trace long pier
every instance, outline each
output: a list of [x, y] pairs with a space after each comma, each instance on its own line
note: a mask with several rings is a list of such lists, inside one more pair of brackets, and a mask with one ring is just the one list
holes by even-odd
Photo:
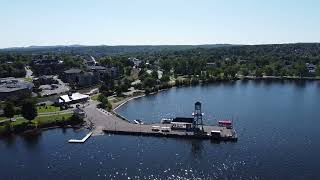
[[[100, 134], [100, 131], [109, 134], [129, 135], [140, 136], [168, 137], [173, 138], [179, 138], [202, 139], [212, 139], [224, 141], [237, 141], [238, 137], [236, 131], [233, 129], [229, 129], [225, 127], [221, 127], [216, 125], [204, 125], [204, 133], [196, 133], [192, 131], [181, 130], [177, 130], [171, 129], [171, 124], [162, 124], [158, 123], [150, 124], [137, 124], [131, 123], [123, 118], [118, 117], [112, 113], [106, 112], [101, 111], [96, 108], [96, 104], [92, 103], [84, 109], [86, 113], [87, 117], [94, 125], [93, 134]], [[211, 133], [213, 131], [219, 131], [220, 136], [216, 137], [212, 136]], [[159, 126], [159, 131], [154, 131], [154, 126]], [[166, 130], [167, 132], [163, 131]]]
[[[123, 135], [146, 136], [162, 137], [175, 138], [201, 139], [205, 140], [206, 139], [211, 139], [223, 141], [237, 141], [238, 138], [235, 130], [233, 129], [227, 129], [226, 127], [214, 126], [204, 126], [204, 132], [202, 133], [196, 133], [192, 131], [180, 130], [172, 130], [170, 125], [168, 124], [154, 124], [142, 125], [130, 123], [125, 123], [127, 124], [122, 124], [118, 126], [110, 127], [106, 127], [103, 129], [104, 133], [116, 134]], [[221, 136], [217, 137], [213, 137], [211, 134], [212, 131], [219, 131]], [[154, 131], [154, 126], [159, 127], [159, 131]], [[162, 131], [162, 129], [166, 129], [166, 131]]]

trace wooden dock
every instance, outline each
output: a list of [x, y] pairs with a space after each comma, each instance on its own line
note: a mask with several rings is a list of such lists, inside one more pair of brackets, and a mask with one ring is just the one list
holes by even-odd
[[88, 133], [83, 139], [80, 140], [72, 139], [71, 139], [67, 142], [72, 143], [83, 143], [91, 136], [93, 132]]

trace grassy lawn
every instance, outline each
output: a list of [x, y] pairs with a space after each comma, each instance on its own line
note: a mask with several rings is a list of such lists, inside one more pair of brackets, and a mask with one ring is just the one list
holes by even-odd
[[117, 103], [125, 99], [127, 97], [115, 97], [109, 100], [111, 101], [109, 102], [113, 103]]
[[25, 81], [32, 82], [33, 81], [32, 78], [24, 78]]
[[125, 99], [127, 98], [125, 97], [112, 97], [114, 98], [110, 98], [109, 101], [112, 105], [112, 107]]
[[0, 121], [8, 118], [1, 116], [0, 119]]
[[97, 95], [93, 95], [91, 98], [92, 100], [97, 101], [98, 99], [99, 94], [95, 94]]
[[55, 112], [60, 111], [60, 108], [55, 106], [51, 106], [47, 105], [49, 106], [38, 106], [37, 109], [38, 113], [51, 112]]
[[[14, 115], [14, 118], [13, 116], [12, 120], [16, 119], [20, 119], [23, 118], [19, 115]], [[0, 122], [2, 120], [9, 119], [9, 118], [2, 116], [0, 118]]]
[[[35, 125], [37, 123], [46, 124], [58, 121], [62, 121], [67, 120], [71, 117], [73, 113], [68, 113], [70, 114], [61, 114], [46, 116], [39, 116], [35, 118], [35, 119], [31, 121], [31, 124]], [[24, 123], [28, 123], [30, 122], [22, 117], [18, 118], [17, 117], [16, 121], [11, 122], [11, 126], [13, 127], [18, 126]], [[1, 127], [0, 125], [0, 129], [3, 129], [4, 127], [4, 125], [2, 125]]]
[[51, 116], [39, 116], [33, 121], [39, 122], [45, 124], [58, 121], [68, 120], [72, 115], [72, 113], [70, 113], [68, 114], [53, 115]]
[[112, 107], [116, 107], [119, 103], [120, 105], [120, 102], [124, 100], [126, 97], [112, 97], [114, 98], [110, 98], [109, 101], [111, 103]]
[[72, 119], [73, 113], [68, 113], [66, 114], [58, 114], [47, 116], [39, 116], [30, 122], [22, 117], [17, 118], [15, 121], [5, 123], [1, 123], [0, 128], [0, 135], [5, 134], [9, 132], [22, 132], [28, 130], [30, 130], [41, 127], [48, 127], [60, 124], [66, 121], [70, 121], [71, 119], [71, 123], [79, 123], [76, 121], [78, 120], [74, 121], [75, 119]]

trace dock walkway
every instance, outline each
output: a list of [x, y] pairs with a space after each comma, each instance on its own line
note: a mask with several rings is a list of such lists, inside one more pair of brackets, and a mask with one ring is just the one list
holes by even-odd
[[67, 142], [72, 143], [83, 143], [94, 133], [92, 132], [89, 133], [82, 139], [81, 140], [71, 139]]
[[[191, 131], [179, 130], [171, 130], [170, 128], [169, 132], [162, 132], [161, 129], [163, 127], [170, 127], [169, 125], [163, 124], [155, 124], [143, 125], [128, 123], [126, 124], [120, 124], [117, 126], [110, 127], [106, 127], [102, 130], [106, 133], [114, 134], [131, 135], [146, 136], [167, 137], [180, 138], [201, 139], [212, 139], [211, 132], [212, 131], [220, 131], [221, 133], [221, 137], [217, 140], [230, 141], [236, 141], [237, 137], [236, 133], [234, 129], [227, 129], [226, 127], [214, 126], [204, 126], [204, 133], [200, 134], [195, 134], [195, 133]], [[158, 126], [160, 127], [160, 131], [152, 131], [152, 126]]]

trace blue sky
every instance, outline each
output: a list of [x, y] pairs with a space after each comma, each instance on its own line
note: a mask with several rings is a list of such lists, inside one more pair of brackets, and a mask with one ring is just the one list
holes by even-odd
[[261, 44], [307, 42], [320, 42], [320, 1], [316, 0], [305, 1], [301, 0], [49, 0], [0, 0], [0, 48], [36, 45], [69, 45], [73, 44], [94, 45], [137, 45], [148, 44], [152, 45], [163, 44], [215, 44], [220, 43], [243, 44]]

